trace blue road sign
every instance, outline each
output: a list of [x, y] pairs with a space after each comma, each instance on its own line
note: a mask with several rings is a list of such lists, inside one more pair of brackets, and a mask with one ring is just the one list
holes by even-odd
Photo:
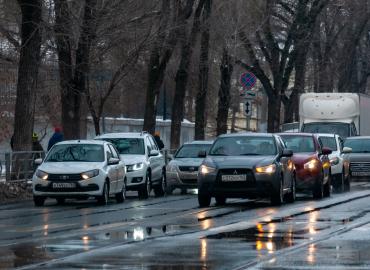
[[253, 73], [249, 72], [245, 72], [247, 73], [243, 73], [240, 78], [240, 82], [245, 89], [248, 90], [252, 89], [255, 85], [257, 80], [256, 76]]

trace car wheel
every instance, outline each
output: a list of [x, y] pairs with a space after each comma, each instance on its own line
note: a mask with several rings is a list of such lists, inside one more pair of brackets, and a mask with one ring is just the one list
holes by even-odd
[[46, 199], [45, 197], [41, 196], [33, 196], [34, 205], [37, 206], [43, 206]]
[[166, 190], [166, 194], [168, 195], [172, 195], [175, 188], [173, 186], [169, 186], [167, 183]]
[[124, 182], [121, 192], [117, 193], [115, 196], [117, 203], [123, 203], [125, 201], [126, 197], [126, 179], [125, 177]]
[[328, 179], [329, 178], [326, 184], [324, 185], [323, 192], [324, 197], [330, 197], [331, 193], [331, 174], [329, 173]]
[[313, 198], [316, 199], [322, 199], [324, 194], [324, 188], [322, 176], [315, 184], [312, 193], [313, 191]]
[[142, 199], [147, 199], [149, 197], [151, 190], [151, 183], [149, 171], [148, 173], [147, 171], [145, 183], [142, 185], [139, 191], [139, 198]]
[[59, 205], [63, 205], [65, 202], [65, 198], [61, 197], [62, 198], [56, 198], [58, 206]]
[[200, 207], [209, 207], [211, 202], [211, 198], [212, 198], [207, 188], [205, 187], [199, 186], [198, 189], [198, 202]]
[[227, 198], [223, 196], [215, 196], [216, 204], [216, 205], [221, 206], [225, 205], [226, 203]]
[[277, 206], [282, 204], [283, 202], [284, 197], [283, 190], [283, 184], [281, 179], [279, 182], [279, 186], [277, 190], [273, 190], [271, 197], [271, 204]]
[[108, 187], [107, 182], [105, 182], [103, 188], [102, 195], [97, 198], [98, 200], [98, 204], [101, 205], [106, 205], [108, 203], [109, 195], [109, 191]]
[[166, 187], [166, 183], [165, 172], [163, 172], [162, 175], [160, 183], [154, 187], [154, 190], [155, 196], [160, 197], [164, 196], [165, 194]]
[[187, 193], [187, 189], [186, 188], [182, 188], [181, 191], [181, 195], [186, 195]]
[[291, 192], [288, 193], [286, 197], [286, 201], [289, 203], [293, 203], [296, 199], [296, 178], [294, 174], [293, 176], [291, 186]]
[[350, 191], [350, 186], [351, 178], [350, 174], [345, 178], [344, 183], [344, 191]]

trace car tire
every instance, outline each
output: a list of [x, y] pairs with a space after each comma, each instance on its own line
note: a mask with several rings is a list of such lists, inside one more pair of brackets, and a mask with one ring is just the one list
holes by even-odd
[[216, 204], [218, 206], [222, 206], [226, 204], [226, 202], [227, 198], [223, 196], [215, 196]]
[[119, 193], [115, 194], [115, 196], [117, 203], [123, 203], [125, 201], [126, 197], [126, 179], [125, 177], [124, 183], [122, 189]]
[[151, 184], [150, 173], [148, 172], [147, 171], [145, 183], [142, 185], [138, 192], [139, 198], [142, 199], [148, 199], [151, 191]]
[[324, 186], [323, 191], [323, 196], [326, 197], [330, 197], [331, 193], [331, 174], [330, 172], [328, 178], [329, 176], [329, 178], [327, 182]]
[[209, 207], [211, 202], [211, 196], [208, 194], [198, 194], [198, 202], [200, 207]]
[[43, 206], [45, 202], [46, 198], [47, 197], [39, 196], [33, 196], [34, 205], [38, 207]]
[[107, 183], [108, 182], [105, 182], [103, 188], [102, 195], [97, 198], [98, 204], [101, 205], [107, 205], [109, 197], [109, 189]]
[[332, 176], [332, 183], [333, 187], [336, 192], [344, 192], [345, 186], [345, 182], [344, 167], [342, 173], [338, 175]]
[[345, 192], [346, 190], [346, 192], [350, 191], [350, 188], [351, 178], [350, 173], [344, 180], [344, 188], [343, 188]]
[[271, 196], [271, 204], [275, 206], [278, 206], [282, 204], [284, 199], [283, 188], [283, 184], [281, 179], [279, 182], [279, 186], [277, 190], [273, 190]]
[[291, 192], [289, 192], [286, 196], [286, 202], [291, 203], [293, 203], [296, 199], [296, 178], [294, 174], [292, 181], [291, 188]]
[[324, 194], [324, 188], [322, 176], [318, 181], [316, 181], [315, 185], [314, 185], [312, 193], [313, 193], [313, 198], [316, 199], [322, 199]]
[[65, 198], [61, 197], [60, 198], [56, 198], [57, 204], [59, 205], [63, 205], [65, 202]]
[[181, 193], [179, 194], [183, 195], [187, 195], [187, 189], [185, 188], [181, 188]]
[[154, 192], [156, 197], [162, 197], [164, 196], [166, 192], [165, 193], [166, 189], [166, 181], [165, 172], [163, 172], [162, 175], [160, 182], [158, 185], [154, 186]]

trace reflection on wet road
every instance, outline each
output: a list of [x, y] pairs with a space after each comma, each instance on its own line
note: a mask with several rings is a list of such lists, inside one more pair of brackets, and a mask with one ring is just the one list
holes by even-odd
[[[333, 246], [318, 241], [330, 233], [339, 231], [343, 228], [365, 218], [370, 210], [370, 190], [361, 187], [361, 191], [354, 189], [351, 193], [334, 194], [332, 198], [314, 202], [310, 197], [302, 196], [295, 204], [272, 207], [265, 201], [232, 200], [224, 207], [213, 207], [200, 209], [195, 195], [177, 195], [143, 201], [133, 198], [120, 205], [112, 203], [105, 207], [97, 207], [94, 203], [81, 201], [71, 201], [62, 206], [57, 206], [51, 200], [45, 207], [35, 208], [29, 203], [0, 206], [2, 214], [0, 218], [0, 269], [9, 269], [23, 266], [32, 269], [151, 269], [155, 270], [168, 269], [229, 269], [259, 265], [263, 268], [281, 268], [288, 262], [315, 266], [321, 260], [322, 252], [318, 254], [318, 250], [329, 253]], [[334, 250], [341, 260], [350, 259], [344, 252], [349, 250], [350, 243], [337, 240]], [[295, 252], [295, 248], [299, 254], [282, 260], [279, 255], [286, 251]], [[357, 253], [353, 251], [352, 256], [367, 256], [367, 252]]]

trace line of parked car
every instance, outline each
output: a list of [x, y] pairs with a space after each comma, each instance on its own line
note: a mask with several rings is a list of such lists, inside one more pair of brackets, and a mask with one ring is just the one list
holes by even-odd
[[317, 200], [331, 195], [331, 186], [340, 191], [350, 190], [351, 177], [361, 178], [370, 176], [370, 137], [352, 137], [343, 141], [338, 135], [330, 134], [284, 133], [277, 134], [257, 133], [241, 133], [221, 135], [214, 141], [196, 141], [182, 145], [173, 156], [166, 167], [165, 159], [151, 134], [142, 133], [113, 133], [99, 136], [92, 140], [63, 141], [57, 144], [48, 152], [44, 160], [39, 159], [35, 161], [39, 166], [33, 177], [33, 193], [35, 206], [42, 206], [47, 198], [55, 198], [60, 205], [67, 198], [82, 198], [95, 197], [99, 204], [106, 204], [113, 195], [119, 203], [124, 201], [128, 190], [137, 191], [140, 199], [147, 199], [153, 189], [156, 196], [172, 193], [178, 187], [184, 194], [188, 188], [198, 188], [198, 202], [201, 207], [209, 206], [214, 196], [217, 205], [225, 205], [227, 198], [253, 198], [260, 197], [269, 198], [274, 205], [295, 201], [297, 191], [309, 192]]

